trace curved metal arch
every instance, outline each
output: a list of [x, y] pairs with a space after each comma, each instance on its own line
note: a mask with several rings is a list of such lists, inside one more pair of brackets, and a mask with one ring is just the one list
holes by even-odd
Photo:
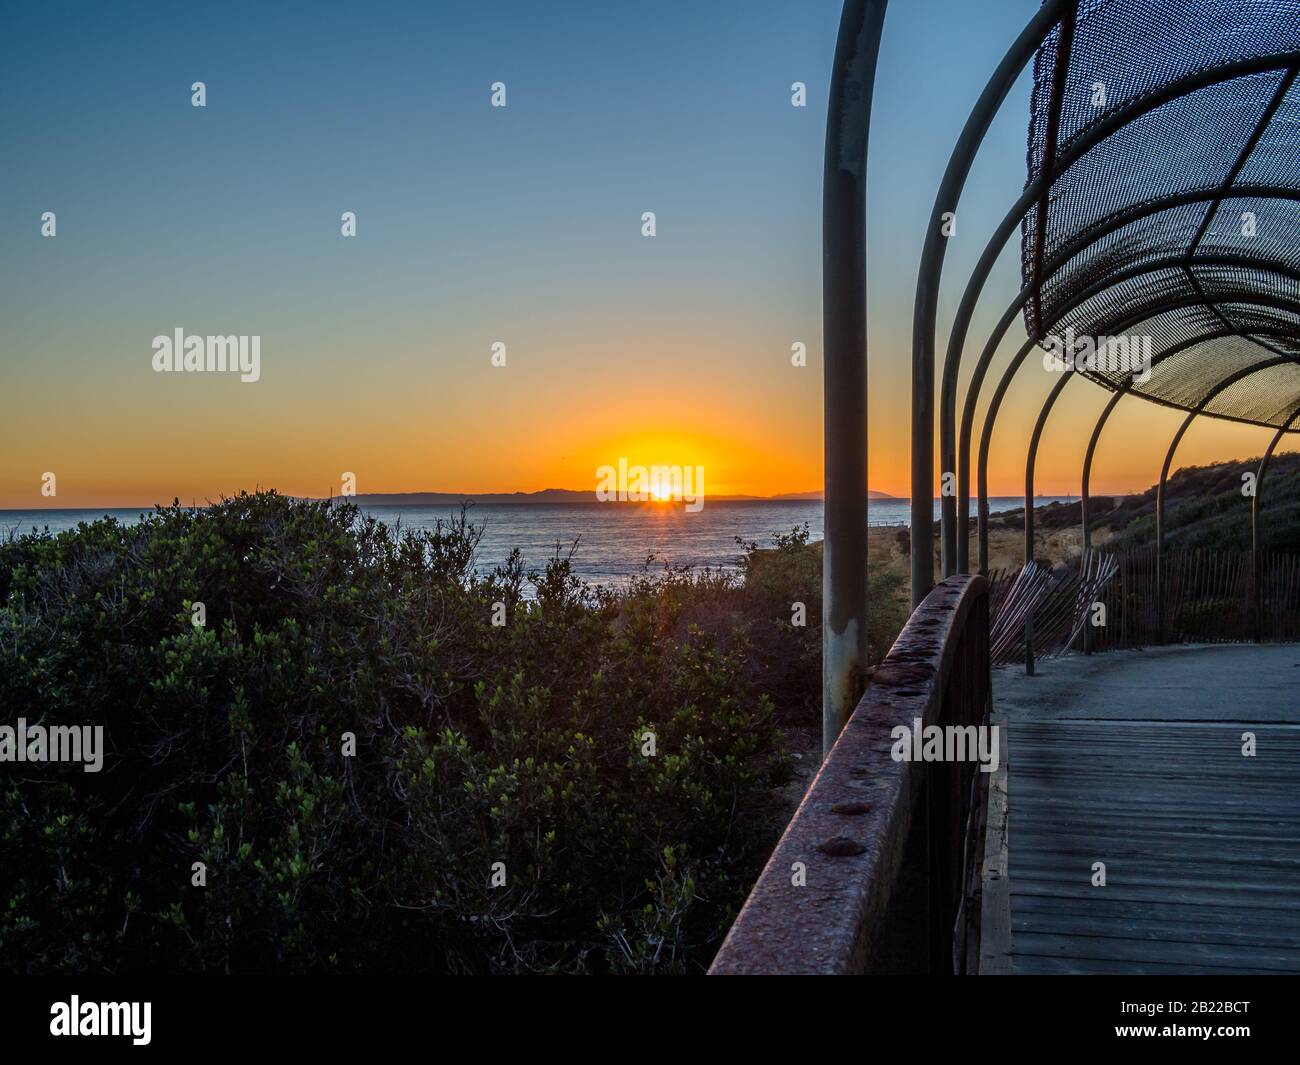
[[[988, 516], [987, 463], [993, 427], [1003, 397], [1015, 372], [1009, 366], [986, 415], [985, 429], [982, 433], [978, 470], [977, 527], [978, 563], [980, 573], [988, 573]], [[1169, 358], [1198, 344], [1241, 335], [1236, 330], [1224, 330], [1219, 332], [1197, 336], [1178, 343], [1152, 360], [1152, 368]], [[1088, 448], [1086, 476], [1090, 474], [1091, 460], [1102, 426], [1120, 397], [1132, 389], [1131, 380], [1114, 393], [1095, 429]], [[1258, 335], [1289, 337], [1295, 335], [1290, 331], [1268, 329], [1254, 331]], [[1088, 483], [1085, 478], [1081, 506], [1082, 516], [1086, 517]], [[1016, 356], [1022, 360], [1029, 348], [1028, 344]], [[1293, 308], [1300, 314], [1300, 303]], [[1127, 328], [1127, 323], [1117, 328]]]
[[[1091, 535], [1088, 510], [1091, 468], [1101, 432], [1118, 402], [1129, 393], [1135, 382], [1131, 379], [1114, 392], [1097, 419], [1086, 449], [1081, 478], [1081, 534], [1082, 552], [1085, 557], [1091, 551]], [[1034, 471], [1038, 442], [1047, 417], [1073, 371], [1069, 371], [1055, 387], [1042, 408], [1035, 429], [1027, 462], [1026, 483], [1026, 522], [1025, 527], [1026, 561], [1032, 558], [1033, 540], [1033, 511], [1029, 501], [1033, 499]], [[1255, 516], [1258, 504], [1258, 490], [1268, 458], [1287, 427], [1300, 415], [1300, 406], [1274, 435], [1256, 476], [1256, 492], [1252, 499], [1252, 568], [1254, 587], [1258, 588], [1257, 562], [1258, 558], [1257, 541], [1258, 524]], [[1215, 336], [1200, 337], [1175, 345], [1152, 361], [1152, 366], [1196, 344], [1238, 334], [1225, 331]], [[1031, 637], [1027, 642], [1027, 670], [1033, 672], [1033, 650]], [[1088, 654], [1088, 629], [1084, 628], [1084, 651]], [[1274, 364], [1279, 365], [1288, 360], [1277, 360]], [[1258, 604], [1256, 599], [1256, 616], [1258, 616]]]
[[[1079, 501], [1080, 518], [1083, 524], [1083, 551], [1092, 548], [1091, 533], [1087, 529], [1088, 511], [1088, 482], [1092, 475], [1092, 457], [1101, 436], [1101, 431], [1116, 405], [1135, 386], [1131, 376], [1121, 387], [1115, 390], [1093, 429], [1083, 461], [1083, 483]], [[1024, 471], [1024, 499], [1034, 499], [1034, 471], [1041, 436], [1059, 396], [1076, 371], [1067, 369], [1044, 401], [1031, 438]], [[1218, 332], [1181, 341], [1151, 360], [1152, 369], [1188, 348], [1210, 341], [1216, 341], [1240, 335], [1236, 330]], [[1029, 562], [1034, 556], [1034, 508], [1026, 506], [1024, 526], [1024, 561]], [[1300, 359], [1278, 359], [1275, 364], [1294, 362], [1300, 366]], [[1291, 333], [1270, 333], [1263, 335], [1286, 335], [1290, 337]], [[1279, 428], [1278, 437], [1284, 431]], [[1295, 414], [1300, 415], [1300, 407]]]
[[[1090, 479], [1095, 452], [1102, 432], [1118, 402], [1131, 391], [1134, 383], [1131, 379], [1114, 392], [1099, 416], [1092, 432], [1085, 454], [1081, 477], [1081, 537], [1082, 549], [1085, 554], [1091, 550], [1091, 534], [1089, 513], [1090, 497]], [[1165, 358], [1197, 343], [1237, 335], [1226, 331], [1219, 334], [1197, 338], [1192, 342], [1177, 345], [1152, 361], [1153, 367]], [[1278, 432], [1269, 448], [1270, 454], [1278, 439], [1295, 418], [1294, 414]], [[1275, 332], [1255, 331], [1261, 335], [1286, 336], [1281, 331]], [[1257, 487], [1263, 471], [1262, 463], [1257, 479]]]
[[[1033, 501], [1034, 495], [1034, 473], [1038, 448], [1048, 416], [1064, 388], [1074, 376], [1074, 370], [1070, 369], [1063, 373], [1043, 404], [1033, 430], [1026, 458], [1024, 540], [1024, 560], [1026, 566], [1033, 561], [1034, 535]], [[1034, 649], [1033, 612], [1031, 608], [1026, 616], [1026, 674], [1034, 674]]]
[[[1300, 51], [1259, 57], [1194, 73], [1163, 87], [1161, 91], [1137, 99], [1081, 132], [1060, 156], [1053, 171], [1040, 173], [1026, 188], [990, 238], [969, 279], [953, 323], [946, 355], [941, 393], [940, 438], [941, 459], [950, 469], [957, 463], [954, 451], [956, 390], [961, 353], [974, 309], [989, 274], [1002, 248], [1025, 213], [1038, 199], [1047, 175], [1047, 187], [1086, 151], [1132, 121], [1164, 104], [1211, 85], [1270, 70], [1286, 70], [1292, 78], [1300, 57]], [[945, 497], [941, 505], [945, 557], [954, 557], [956, 549], [956, 515], [952, 497]], [[1223, 199], [1224, 188], [1221, 184], [1209, 198]]]
[[[1080, 508], [1081, 512], [1081, 549], [1082, 557], [1085, 562], [1091, 550], [1091, 536], [1089, 518], [1089, 489], [1091, 470], [1095, 451], [1103, 428], [1118, 403], [1132, 388], [1134, 381], [1131, 379], [1114, 392], [1101, 413], [1095, 425], [1086, 450], [1082, 471]], [[1085, 624], [1082, 631], [1083, 649], [1085, 654], [1091, 654], [1090, 625]]]
[[[967, 390], [962, 419], [957, 463], [958, 473], [958, 516], [957, 563], [959, 571], [965, 572], [969, 562], [970, 443], [978, 399], [988, 369], [1009, 323], [1024, 303], [1020, 296], [991, 336], [976, 366]], [[1061, 319], [1102, 291], [1145, 274], [1187, 265], [1185, 259], [1173, 256], [1128, 268], [1111, 278], [1096, 282], [1081, 293], [1052, 320], [1051, 328], [1055, 327]], [[1195, 259], [1191, 265], [1209, 265], [1244, 266], [1285, 276], [1300, 283], [1300, 272], [1283, 266], [1271, 267], [1261, 262], [1243, 262], [1237, 256], [1217, 255]], [[1028, 288], [1020, 294], [1027, 300]]]
[[[1036, 281], [1023, 287], [995, 325], [978, 359], [968, 386], [964, 404], [955, 466], [958, 480], [956, 566], [958, 573], [969, 570], [970, 441], [976, 405], [989, 366], [1006, 332], [1025, 305], [1067, 262], [1102, 238], [1132, 222], [1174, 207], [1220, 199], [1220, 192], [1197, 192], [1193, 194], [1184, 193], [1113, 215], [1110, 223], [1098, 228], [1082, 241], [1077, 239], [1054, 256]], [[1261, 260], [1217, 253], [1188, 260], [1185, 255], [1169, 256], [1143, 264], [1137, 264], [1093, 284], [1071, 304], [1066, 313], [1104, 289], [1149, 272], [1181, 266], [1219, 265], [1236, 266], [1284, 274], [1300, 282], [1300, 272]], [[1271, 198], [1300, 201], [1300, 191], [1252, 185], [1236, 187], [1231, 198]], [[955, 407], [956, 370], [950, 382], [945, 359], [944, 388], [952, 388]]]
[[1251, 592], [1253, 637], [1257, 643], [1262, 639], [1262, 559], [1260, 551], [1261, 541], [1261, 514], [1260, 496], [1267, 467], [1276, 447], [1284, 434], [1300, 416], [1300, 405], [1295, 410], [1279, 428], [1271, 439], [1257, 469], [1251, 504], [1251, 533], [1252, 585]]
[[1042, 434], [1051, 411], [1064, 388], [1074, 376], [1075, 370], [1067, 370], [1061, 374], [1061, 378], [1050, 392], [1041, 409], [1033, 430], [1026, 458], [1026, 473], [1025, 477], [1026, 499], [1024, 531], [1025, 553], [1025, 563], [1033, 562], [1034, 532], [1034, 525], [1032, 501], [1034, 497], [1034, 478], [1037, 452]]
[[[1080, 480], [1079, 499], [1079, 524], [1084, 553], [1092, 550], [1092, 524], [1088, 514], [1088, 506], [1092, 499], [1092, 460], [1097, 451], [1097, 444], [1101, 439], [1101, 433], [1118, 403], [1130, 393], [1135, 382], [1130, 379], [1110, 395], [1110, 400], [1102, 410], [1088, 440], [1088, 449], [1083, 456], [1083, 476]], [[1181, 351], [1208, 341], [1216, 341], [1237, 335], [1225, 329], [1220, 333], [1209, 334], [1179, 343], [1150, 361], [1153, 367]], [[1255, 329], [1255, 333], [1267, 337], [1287, 337], [1292, 334], [1276, 330]]]
[[1163, 644], [1165, 636], [1164, 526], [1165, 502], [1165, 491], [1170, 466], [1178, 444], [1194, 419], [1200, 414], [1208, 403], [1229, 387], [1252, 374], [1284, 364], [1295, 364], [1296, 360], [1286, 357], [1277, 358], [1237, 370], [1221, 381], [1189, 412], [1172, 439], [1165, 457], [1157, 487], [1156, 508], [1156, 581], [1157, 641]]
[[[1024, 540], [1025, 547], [1024, 560], [1026, 565], [1033, 561], [1034, 545], [1034, 509], [1033, 505], [1036, 458], [1042, 434], [1049, 416], [1060, 395], [1075, 373], [1073, 368], [1062, 373], [1061, 378], [1050, 392], [1041, 408], [1033, 430], [1026, 458]], [[1132, 378], [1112, 396], [1090, 440], [1088, 452], [1085, 458], [1085, 479], [1090, 473], [1092, 456], [1101, 426], [1120, 398], [1130, 390], [1134, 382]], [[1026, 672], [1031, 675], [1034, 671], [1033, 620], [1031, 610], [1026, 620]], [[1152, 367], [1185, 349], [1207, 340], [1220, 338], [1203, 337], [1175, 345], [1152, 361]], [[1086, 529], [1086, 506], [1081, 495], [1081, 518]], [[1085, 531], [1084, 550], [1090, 549], [1090, 538]], [[1296, 360], [1280, 358], [1274, 364]], [[1239, 334], [1225, 332], [1222, 336], [1233, 336]], [[1202, 403], [1208, 403], [1213, 396], [1208, 396]], [[1274, 442], [1280, 437], [1283, 430], [1279, 430]], [[1292, 417], [1300, 416], [1300, 407]]]
[[[1007, 366], [986, 412], [982, 430], [977, 471], [977, 534], [980, 572], [987, 572], [988, 565], [987, 544], [987, 462], [992, 433], [1003, 397], [1024, 359], [1038, 342], [1033, 338], [1028, 338]], [[1108, 323], [1105, 327], [1106, 332], [1127, 330], [1137, 323], [1166, 311], [1202, 305], [1203, 301], [1197, 297], [1183, 297], [1175, 300], [1168, 300], [1143, 309], [1118, 323]], [[1248, 292], [1238, 296], [1227, 297], [1233, 302], [1242, 302], [1300, 313], [1300, 302]], [[1153, 364], [1198, 343], [1241, 335], [1237, 329], [1204, 335], [1180, 343], [1161, 355]], [[1254, 330], [1259, 335], [1293, 335], [1290, 331]]]
[[[977, 532], [980, 572], [986, 572], [988, 567], [987, 548], [987, 462], [992, 433], [1003, 397], [1024, 359], [1038, 342], [1028, 337], [1007, 366], [986, 412], [981, 437], [977, 475], [978, 494], [977, 507]], [[1106, 331], [1125, 330], [1150, 317], [1187, 306], [1199, 306], [1202, 302], [1199, 298], [1184, 297], [1174, 300], [1167, 300], [1141, 310], [1118, 323], [1107, 323]], [[1300, 303], [1280, 298], [1245, 292], [1241, 297], [1233, 297], [1234, 302], [1242, 302], [1300, 313]], [[1238, 330], [1225, 330], [1217, 333], [1201, 335], [1179, 343], [1153, 360], [1153, 365], [1178, 352], [1203, 342], [1241, 335]], [[1292, 331], [1254, 330], [1256, 334], [1291, 336]]]
[[[1034, 559], [1034, 509], [1033, 505], [1036, 459], [1041, 438], [1048, 418], [1064, 388], [1074, 376], [1075, 370], [1071, 368], [1062, 373], [1061, 378], [1049, 393], [1041, 408], [1032, 433], [1026, 457], [1024, 537], [1024, 562], [1027, 566]], [[1034, 672], [1033, 618], [1031, 609], [1026, 618], [1026, 672], [1031, 676]], [[1202, 337], [1173, 346], [1151, 362], [1153, 366], [1179, 352], [1206, 340], [1219, 338]], [[1120, 397], [1132, 387], [1133, 382], [1131, 378], [1121, 390], [1117, 390], [1107, 406], [1104, 416], [1112, 409]], [[1084, 463], [1090, 467], [1092, 450], [1095, 446], [1097, 435], [1095, 430]], [[1081, 501], [1081, 514], [1086, 524], [1086, 507]], [[1225, 332], [1223, 336], [1239, 335]], [[1089, 547], [1085, 537], [1085, 550]]]
[[[961, 352], [978, 297], [1003, 246], [1030, 207], [1038, 200], [1040, 193], [1084, 153], [1132, 121], [1166, 103], [1211, 85], [1273, 70], [1291, 70], [1300, 64], [1300, 50], [1251, 58], [1198, 71], [1163, 86], [1159, 90], [1132, 100], [1081, 131], [1057, 157], [1052, 172], [1042, 172], [1027, 186], [991, 236], [968, 281], [950, 331], [940, 402], [940, 453], [944, 464], [955, 465], [955, 392]], [[956, 528], [955, 497], [943, 496], [941, 502], [942, 540], [945, 558], [956, 557]], [[929, 351], [933, 352], [933, 325], [932, 321]], [[916, 369], [914, 364], [914, 406], [916, 402]], [[929, 475], [933, 479], [933, 459], [931, 453]], [[915, 492], [917, 472], [914, 468], [913, 487]]]
[[1082, 550], [1085, 555], [1091, 550], [1091, 536], [1088, 511], [1090, 495], [1090, 476], [1096, 448], [1103, 428], [1117, 404], [1131, 390], [1133, 383], [1132, 379], [1123, 386], [1114, 392], [1096, 422], [1085, 453], [1081, 481], [1081, 538]]
[[1030, 59], [1060, 20], [1064, 10], [1077, 8], [1077, 0], [1046, 0], [1007, 51], [975, 103], [952, 152], [937, 193], [920, 260], [914, 307], [912, 362], [911, 579], [911, 607], [915, 611], [933, 583], [933, 550], [934, 355], [939, 286], [946, 246], [941, 224], [944, 214], [954, 213], [976, 154], [997, 111]]

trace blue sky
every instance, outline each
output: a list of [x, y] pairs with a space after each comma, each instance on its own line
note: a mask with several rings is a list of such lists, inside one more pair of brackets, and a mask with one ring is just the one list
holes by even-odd
[[[266, 486], [323, 493], [343, 470], [361, 470], [358, 490], [585, 488], [592, 465], [616, 460], [710, 462], [714, 491], [796, 491], [821, 482], [820, 191], [827, 86], [840, 6], [832, 0], [563, 3], [10, 5], [0, 64], [0, 333], [13, 448], [0, 468], [0, 506], [25, 506], [42, 470], [65, 469], [63, 505], [137, 504]], [[1035, 5], [1025, 0], [894, 0], [887, 17], [876, 91], [869, 177], [872, 486], [904, 492], [911, 308], [921, 235], [949, 149], [980, 86]], [[955, 284], [1024, 182], [1029, 73], [999, 115], [973, 172], [948, 260], [941, 328], [957, 301]], [[261, 334], [264, 376], [256, 386], [160, 377], [149, 372], [149, 339], [180, 325], [190, 332]], [[1015, 492], [1022, 441], [1010, 430], [994, 450], [995, 490]], [[1056, 464], [1044, 447], [1043, 491], [1068, 491], [1077, 481], [1077, 460]], [[1009, 247], [989, 288], [1001, 298], [1016, 287], [1018, 250]], [[1062, 417], [1062, 434], [1090, 424], [1105, 395]], [[488, 369], [488, 346], [507, 340], [510, 367]], [[788, 366], [792, 341], [808, 343], [809, 367]], [[358, 238], [339, 237], [340, 213], [357, 212]], [[506, 82], [509, 107], [489, 108], [489, 85]], [[40, 238], [39, 216], [57, 212], [58, 238]], [[791, 82], [808, 84], [808, 107], [790, 107]], [[655, 211], [659, 235], [640, 237], [640, 214]], [[207, 108], [190, 107], [192, 82], [207, 83]], [[1002, 309], [994, 298], [980, 308], [985, 329]]]

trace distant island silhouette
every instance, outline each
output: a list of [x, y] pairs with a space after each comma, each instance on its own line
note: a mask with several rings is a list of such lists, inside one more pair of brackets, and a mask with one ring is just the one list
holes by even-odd
[[[566, 489], [549, 488], [532, 492], [497, 493], [451, 492], [361, 493], [345, 498], [362, 505], [457, 505], [466, 501], [487, 504], [586, 503], [595, 502], [594, 490], [583, 491]], [[768, 496], [735, 494], [706, 496], [710, 502], [739, 501], [817, 501], [823, 499], [823, 492], [819, 490], [799, 493], [785, 493]], [[890, 500], [899, 498], [876, 490], [869, 490], [869, 499]]]

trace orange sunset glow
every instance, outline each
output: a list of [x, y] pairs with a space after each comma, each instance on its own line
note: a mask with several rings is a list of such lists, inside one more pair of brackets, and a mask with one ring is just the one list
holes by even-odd
[[[815, 490], [822, 478], [820, 360], [799, 371], [784, 365], [779, 355], [768, 365], [737, 381], [705, 380], [665, 408], [623, 396], [612, 402], [600, 392], [612, 382], [579, 378], [569, 388], [548, 387], [545, 373], [526, 366], [508, 368], [503, 397], [486, 369], [461, 370], [456, 403], [434, 410], [416, 389], [390, 390], [384, 381], [358, 381], [342, 366], [307, 378], [283, 370], [244, 390], [237, 384], [209, 392], [143, 377], [143, 388], [127, 391], [117, 377], [90, 382], [71, 397], [20, 368], [14, 379], [6, 461], [0, 468], [0, 508], [152, 506], [173, 499], [205, 501], [260, 486], [309, 497], [337, 494], [343, 472], [356, 473], [358, 493], [440, 491], [472, 493], [530, 491], [548, 488], [595, 490], [594, 470], [623, 456], [633, 463], [705, 467], [707, 495], [764, 495]], [[1149, 405], [1120, 405], [1103, 436], [1097, 457], [1094, 492], [1121, 493], [1145, 489], [1158, 476], [1158, 455], [1181, 419], [1179, 413]], [[1077, 494], [1082, 450], [1107, 393], [1082, 382], [1074, 406], [1057, 410], [1044, 435], [1036, 481], [1043, 494]], [[990, 486], [994, 496], [1023, 493], [1023, 452], [1044, 383], [1032, 379], [1013, 389], [992, 444]], [[902, 498], [908, 493], [906, 407], [871, 390], [870, 487]], [[1269, 431], [1206, 418], [1193, 425], [1178, 455], [1181, 466], [1261, 453]], [[332, 387], [352, 396], [346, 417], [323, 424], [315, 415]], [[58, 473], [58, 497], [41, 497], [41, 476], [47, 471]], [[540, 418], [529, 391], [542, 390], [549, 413]], [[64, 426], [56, 437], [38, 431], [53, 420]], [[69, 401], [77, 404], [77, 418], [65, 421]], [[92, 394], [110, 403], [84, 403]]]

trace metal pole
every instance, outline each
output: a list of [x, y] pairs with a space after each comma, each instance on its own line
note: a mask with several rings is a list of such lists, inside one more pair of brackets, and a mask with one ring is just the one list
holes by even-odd
[[[1070, 59], [1078, 6], [1077, 1], [1063, 5], [1059, 13], [1059, 29], [1041, 169], [1049, 177], [1046, 182], [1040, 181], [1032, 291], [1035, 299], [1035, 329], [1042, 334], [1041, 315], [1037, 313], [1042, 274], [1042, 256], [1051, 177], [1054, 171], [1059, 122]], [[942, 469], [956, 474], [958, 467], [956, 436], [956, 408], [957, 376], [971, 317], [983, 286], [967, 285], [950, 334], [945, 358], [940, 397], [940, 452]], [[957, 501], [947, 493], [941, 502], [944, 575], [968, 570], [969, 530], [969, 484], [963, 492], [959, 483]], [[987, 244], [977, 273], [987, 273], [1002, 242], [996, 243]], [[960, 530], [956, 508], [963, 494], [966, 501], [960, 509]], [[1009, 317], [1004, 317], [1003, 330], [1010, 322]]]
[[870, 112], [881, 33], [887, 0], [846, 0], [842, 11], [829, 96], [823, 190], [823, 267], [825, 536], [823, 560], [823, 755], [829, 752], [860, 696], [867, 662], [867, 517], [866, 182]]
[[1017, 369], [1036, 344], [1034, 338], [1029, 338], [1023, 344], [1011, 361], [999, 382], [985, 416], [980, 445], [978, 472], [977, 532], [979, 569], [981, 573], [988, 573], [988, 506], [987, 461], [992, 432], [1001, 403]]
[[[1081, 567], [1086, 567], [1091, 549], [1091, 538], [1089, 510], [1091, 469], [1096, 448], [1101, 432], [1109, 417], [1121, 398], [1127, 394], [1133, 383], [1131, 379], [1124, 386], [1113, 393], [1098, 419], [1090, 438], [1084, 459], [1081, 482]], [[1091, 654], [1091, 623], [1085, 623], [1082, 630], [1083, 649], [1085, 654]]]
[[[1057, 22], [1068, 0], [1046, 0], [1007, 52], [977, 100], [954, 147], [938, 191], [922, 251], [914, 309], [912, 365], [911, 606], [915, 609], [933, 585], [934, 397], [934, 364], [937, 305], [948, 227], [945, 214], [954, 218], [963, 187], [976, 153], [998, 109], [1028, 61]], [[952, 529], [952, 496], [944, 495], [940, 501], [947, 529]], [[955, 548], [955, 537], [944, 535], [945, 560]]]
[[1034, 560], [1034, 522], [1032, 501], [1034, 497], [1034, 480], [1037, 451], [1048, 416], [1064, 388], [1074, 374], [1073, 369], [1062, 372], [1060, 379], [1053, 388], [1044, 403], [1034, 427], [1027, 453], [1025, 483], [1026, 501], [1025, 524], [1025, 560], [1026, 564]]
[[1251, 542], [1252, 576], [1251, 604], [1253, 637], [1256, 642], [1262, 641], [1262, 559], [1260, 551], [1261, 535], [1261, 524], [1260, 495], [1266, 469], [1276, 447], [1284, 434], [1300, 416], [1300, 407], [1297, 407], [1276, 432], [1270, 441], [1257, 469], [1251, 504]]
[[1132, 385], [1132, 380], [1114, 392], [1100, 415], [1090, 438], [1083, 464], [1081, 488], [1081, 516], [1082, 550], [1085, 557], [1091, 549], [1091, 536], [1088, 509], [1090, 498], [1090, 476], [1095, 451], [1103, 428], [1120, 399], [1127, 394]]
[[[1083, 475], [1079, 490], [1079, 523], [1083, 535], [1079, 538], [1083, 548], [1079, 562], [1080, 566], [1088, 566], [1088, 555], [1092, 553], [1092, 524], [1088, 514], [1088, 502], [1089, 486], [1092, 480], [1092, 457], [1097, 452], [1097, 441], [1101, 440], [1101, 432], [1110, 419], [1110, 413], [1127, 394], [1134, 384], [1131, 377], [1122, 389], [1116, 389], [1104, 407], [1088, 441], [1088, 450], [1083, 453]], [[1083, 624], [1083, 654], [1092, 654], [1092, 623]]]
[[1157, 619], [1157, 644], [1163, 644], [1165, 636], [1165, 585], [1163, 560], [1165, 497], [1166, 481], [1175, 450], [1185, 432], [1202, 408], [1202, 403], [1189, 412], [1177, 431], [1167, 451], [1160, 475], [1157, 490], [1156, 523], [1156, 570], [1155, 574]]
[[1157, 488], [1156, 513], [1156, 575], [1157, 643], [1164, 643], [1166, 631], [1165, 620], [1164, 528], [1166, 484], [1170, 467], [1177, 447], [1191, 423], [1216, 396], [1235, 383], [1257, 372], [1283, 364], [1295, 364], [1291, 357], [1279, 357], [1258, 364], [1240, 369], [1221, 381], [1189, 412], [1176, 433], [1166, 453]]
[[[1053, 388], [1044, 403], [1034, 427], [1026, 457], [1024, 534], [1025, 538], [1025, 566], [1034, 561], [1034, 476], [1037, 452], [1046, 421], [1055, 403], [1073, 375], [1073, 369], [1062, 373], [1061, 378]], [[1026, 674], [1034, 675], [1034, 635], [1032, 609], [1026, 617]]]

